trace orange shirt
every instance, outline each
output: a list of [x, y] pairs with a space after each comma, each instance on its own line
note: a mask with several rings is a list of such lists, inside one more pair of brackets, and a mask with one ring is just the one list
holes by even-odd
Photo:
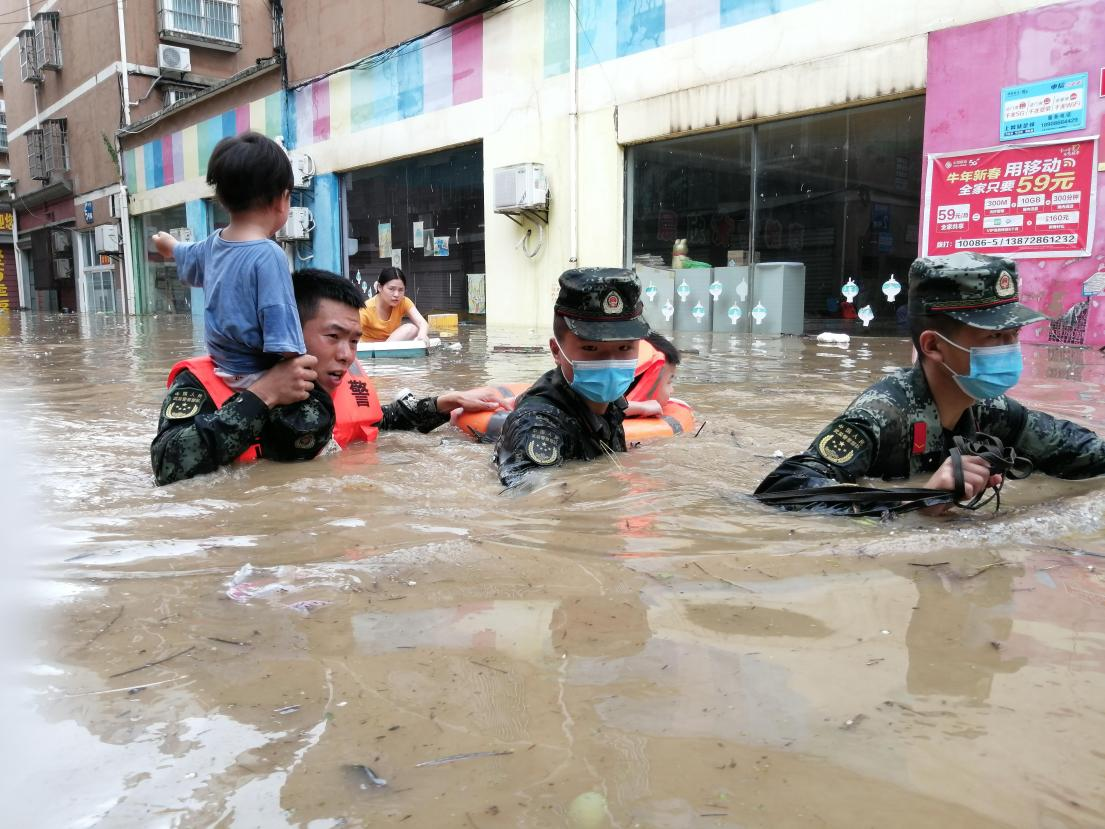
[[384, 319], [380, 318], [377, 307], [377, 300], [375, 296], [368, 300], [359, 312], [362, 329], [361, 339], [365, 341], [379, 342], [387, 340], [391, 333], [400, 327], [404, 317], [410, 309], [414, 308], [414, 302], [408, 297], [404, 297], [398, 306], [392, 310], [390, 317]]

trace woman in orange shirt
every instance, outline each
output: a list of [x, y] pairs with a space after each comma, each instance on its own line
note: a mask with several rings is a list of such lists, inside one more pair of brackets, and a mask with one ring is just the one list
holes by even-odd
[[[400, 268], [386, 267], [381, 272], [375, 286], [375, 294], [369, 298], [361, 310], [362, 340], [372, 342], [414, 340], [427, 341], [429, 325], [410, 299], [406, 297], [406, 277]], [[409, 321], [403, 322], [406, 317]]]

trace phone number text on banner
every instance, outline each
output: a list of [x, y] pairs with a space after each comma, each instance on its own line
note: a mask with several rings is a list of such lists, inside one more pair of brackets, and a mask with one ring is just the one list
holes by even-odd
[[1092, 249], [1096, 207], [1097, 136], [1078, 140], [1015, 145], [961, 152], [930, 155], [922, 243], [922, 256], [940, 256], [962, 251], [1026, 258], [1090, 256]]

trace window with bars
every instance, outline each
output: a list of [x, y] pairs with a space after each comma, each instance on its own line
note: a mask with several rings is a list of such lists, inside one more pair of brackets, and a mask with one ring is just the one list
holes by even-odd
[[239, 0], [159, 0], [160, 36], [164, 39], [204, 45], [240, 46]]
[[17, 36], [19, 49], [21, 77], [24, 82], [40, 83], [43, 81], [43, 75], [37, 63], [34, 29], [28, 28], [19, 32]]
[[28, 150], [28, 161], [31, 179], [41, 181], [49, 181], [50, 177], [46, 170], [43, 149], [43, 129], [30, 129], [25, 134]]
[[43, 159], [48, 174], [65, 172], [69, 170], [70, 164], [66, 119], [44, 120], [42, 129], [43, 135]]
[[45, 182], [49, 182], [54, 174], [67, 171], [70, 163], [67, 130], [67, 123], [65, 119], [44, 120], [41, 127], [26, 131], [28, 150], [28, 161], [32, 179]]
[[59, 23], [60, 17], [58, 12], [39, 12], [34, 19], [34, 38], [36, 61], [36, 65], [39, 70], [45, 69], [58, 70], [62, 69], [62, 58]]
[[0, 101], [0, 151], [6, 152], [9, 148], [7, 120], [6, 119], [6, 108], [3, 101]]

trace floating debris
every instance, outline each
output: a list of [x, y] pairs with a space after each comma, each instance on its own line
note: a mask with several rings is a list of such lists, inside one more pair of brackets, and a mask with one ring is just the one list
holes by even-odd
[[454, 762], [473, 759], [511, 755], [514, 751], [499, 751], [477, 752], [454, 755], [415, 764], [416, 768], [442, 765]]
[[274, 713], [279, 715], [283, 715], [287, 714], [294, 713], [300, 710], [301, 706], [296, 704], [285, 706], [280, 708], [274, 709]]
[[[384, 787], [388, 784], [387, 780], [377, 775], [372, 768], [361, 764], [353, 764], [347, 767], [359, 777], [365, 778], [370, 785], [377, 787]], [[361, 786], [364, 787], [363, 781]]]

